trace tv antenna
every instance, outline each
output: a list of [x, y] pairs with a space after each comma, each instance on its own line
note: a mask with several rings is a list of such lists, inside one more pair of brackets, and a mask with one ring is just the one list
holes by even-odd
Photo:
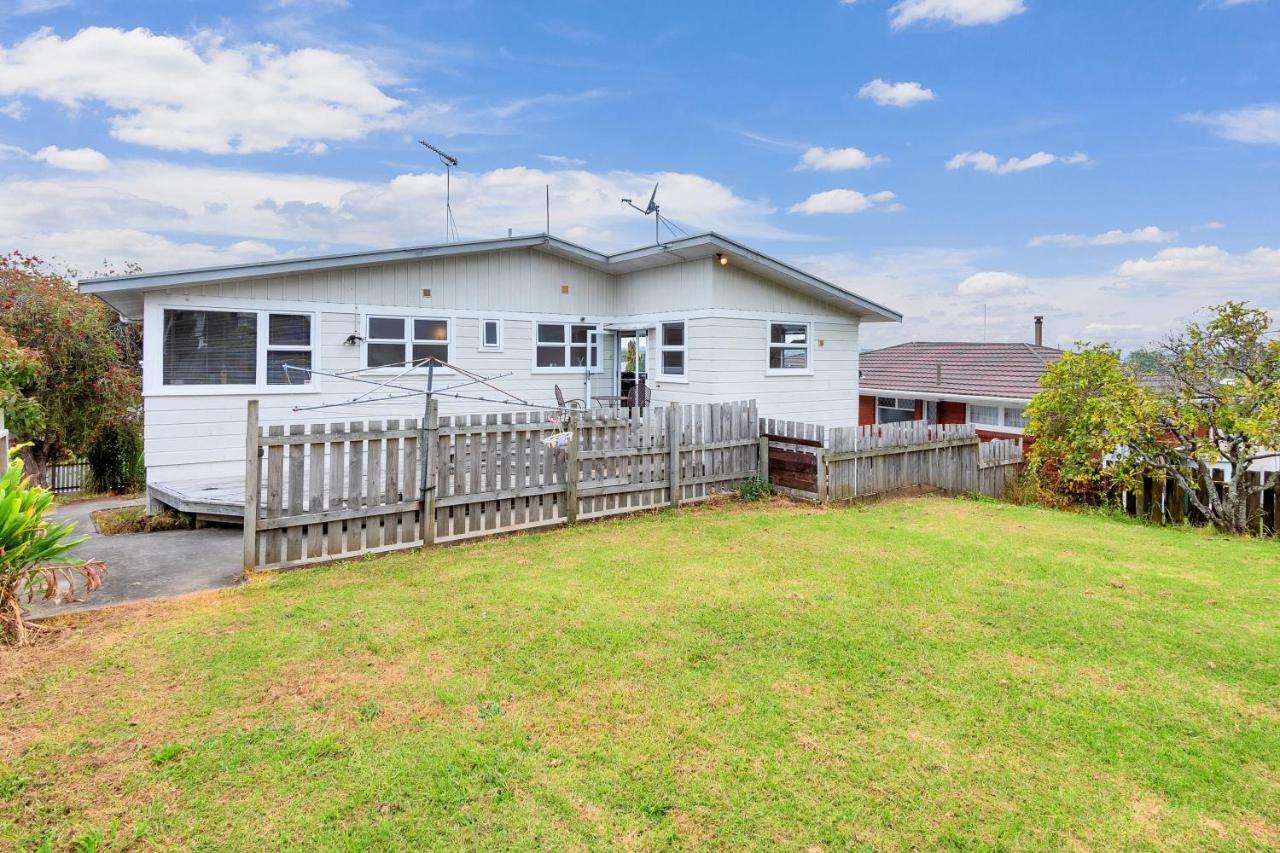
[[446, 231], [445, 242], [455, 241], [459, 238], [451, 207], [451, 169], [459, 165], [459, 160], [431, 143], [423, 139], [418, 139], [420, 144], [436, 154], [446, 169]]
[[661, 243], [659, 228], [662, 218], [660, 212], [660, 207], [656, 202], [656, 195], [659, 184], [656, 182], [650, 198], [646, 206], [642, 208], [633, 203], [632, 199], [628, 198], [622, 198], [620, 202], [640, 212], [644, 215], [653, 215], [655, 223], [655, 244]]

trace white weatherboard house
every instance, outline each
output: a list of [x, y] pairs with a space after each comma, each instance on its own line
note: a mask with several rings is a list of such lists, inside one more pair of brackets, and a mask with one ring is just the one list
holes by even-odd
[[[756, 399], [760, 414], [836, 426], [857, 423], [859, 324], [899, 321], [900, 314], [717, 234], [706, 234], [608, 256], [544, 234], [540, 235], [82, 281], [80, 288], [144, 324], [145, 455], [149, 485], [243, 477], [247, 400], [259, 399], [263, 423], [317, 423], [421, 416], [422, 396], [371, 405], [313, 408], [351, 400], [371, 386], [285, 368], [292, 365], [326, 373], [354, 371], [410, 387], [423, 388], [425, 369], [395, 380], [405, 362], [432, 356], [485, 376], [506, 374], [494, 384], [535, 406], [552, 407], [557, 384], [569, 400], [623, 394], [639, 379], [652, 389], [652, 405]], [[476, 401], [440, 398], [441, 414], [506, 410], [513, 407]], [[438, 369], [433, 381], [437, 390], [461, 380]]]

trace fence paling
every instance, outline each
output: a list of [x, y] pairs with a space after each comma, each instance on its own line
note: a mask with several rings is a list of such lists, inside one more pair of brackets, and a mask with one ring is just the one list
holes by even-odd
[[[1160, 475], [1145, 475], [1136, 490], [1121, 495], [1121, 504], [1128, 515], [1147, 520], [1155, 524], [1165, 523], [1203, 525], [1208, 522], [1195, 507], [1186, 491], [1173, 478]], [[1277, 488], [1270, 487], [1249, 495], [1246, 500], [1247, 525], [1250, 532], [1265, 536], [1275, 536], [1280, 529], [1280, 515], [1278, 511]], [[1250, 471], [1245, 475], [1246, 483], [1252, 486], [1261, 485], [1267, 475], [1260, 471]], [[1216, 468], [1212, 473], [1215, 488], [1221, 493], [1225, 486], [1225, 472]], [[1197, 492], [1202, 502], [1208, 499], [1204, 488], [1197, 483]]]
[[567, 447], [560, 449], [554, 439], [565, 430], [556, 412], [523, 412], [482, 415], [436, 416], [429, 405], [427, 421], [381, 421], [256, 427], [256, 407], [251, 401], [247, 442], [245, 564], [261, 568], [278, 568], [558, 524], [699, 499], [757, 474], [758, 420], [753, 402], [575, 413]]
[[765, 419], [760, 422], [760, 434], [767, 439], [767, 470], [770, 483], [789, 493], [819, 501], [852, 499], [927, 486], [951, 492], [977, 492], [999, 497], [1020, 474], [1022, 466], [1021, 443], [1012, 440], [980, 443], [974, 425], [929, 424], [923, 421], [826, 429], [811, 424]]

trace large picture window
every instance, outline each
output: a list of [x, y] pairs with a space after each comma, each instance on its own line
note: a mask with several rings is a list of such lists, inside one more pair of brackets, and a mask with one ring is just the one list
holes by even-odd
[[660, 326], [660, 347], [661, 355], [660, 362], [661, 374], [665, 376], [684, 377], [686, 369], [686, 327], [683, 321], [677, 322], [663, 322]]
[[810, 337], [808, 324], [789, 322], [769, 322], [768, 367], [770, 371], [808, 371], [810, 363]]
[[258, 313], [246, 312], [166, 309], [164, 315], [162, 384], [170, 386], [201, 385], [254, 385], [257, 381], [257, 353]]
[[368, 320], [368, 331], [366, 347], [366, 367], [371, 368], [404, 368], [412, 364], [424, 366], [429, 357], [446, 363], [450, 356], [450, 323], [447, 319], [370, 316]]
[[969, 404], [969, 421], [974, 424], [992, 426], [1000, 426], [1000, 408], [996, 406], [979, 405]]
[[539, 368], [584, 368], [597, 365], [597, 360], [590, 339], [590, 334], [596, 327], [590, 324], [536, 323], [535, 366]]

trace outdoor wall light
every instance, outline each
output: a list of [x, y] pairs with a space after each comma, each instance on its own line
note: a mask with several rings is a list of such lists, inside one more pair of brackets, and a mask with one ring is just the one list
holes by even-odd
[[716, 253], [715, 257], [721, 266], [726, 266], [728, 263], [728, 258], [722, 253]]

